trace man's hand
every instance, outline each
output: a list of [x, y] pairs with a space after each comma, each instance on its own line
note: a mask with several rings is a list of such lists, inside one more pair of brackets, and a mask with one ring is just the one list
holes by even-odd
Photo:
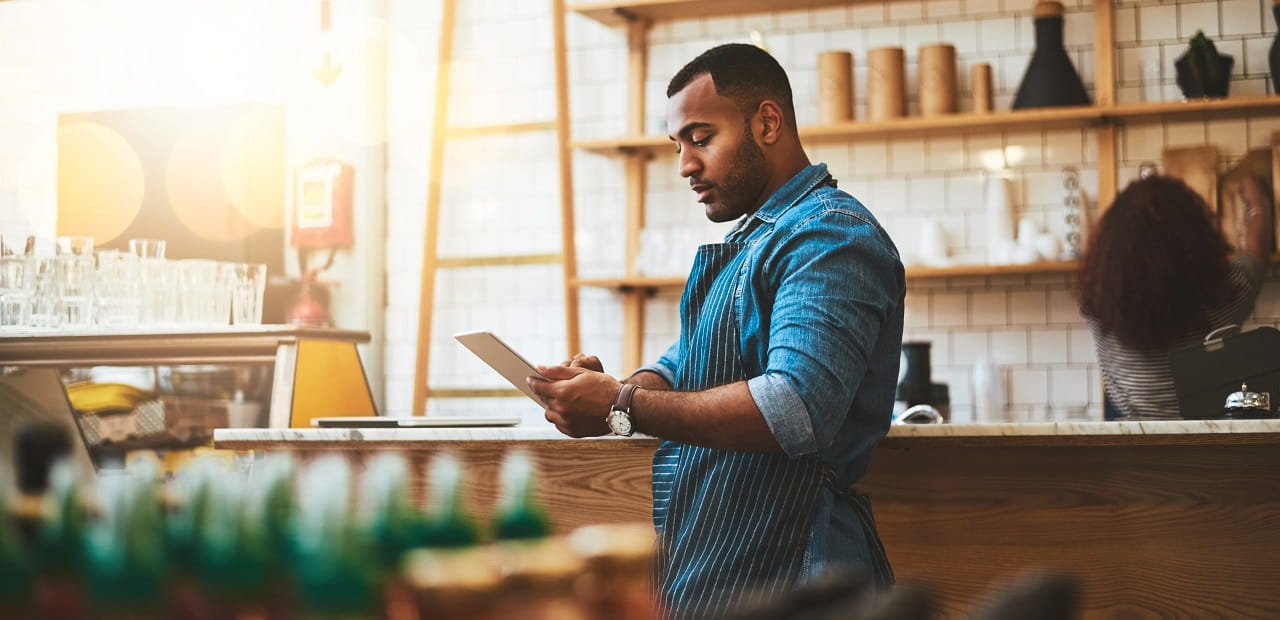
[[560, 366], [569, 367], [579, 367], [588, 369], [596, 372], [603, 373], [604, 371], [602, 363], [599, 358], [593, 355], [587, 355], [579, 353], [571, 359], [561, 362]]
[[[527, 378], [529, 386], [547, 406], [544, 417], [564, 434], [573, 437], [587, 437], [607, 435], [610, 431], [606, 422], [606, 417], [621, 388], [621, 383], [609, 375], [588, 368], [584, 366], [540, 366], [536, 368], [546, 379], [533, 376]], [[600, 363], [593, 357], [589, 357], [596, 364]], [[571, 362], [583, 356], [576, 356]]]

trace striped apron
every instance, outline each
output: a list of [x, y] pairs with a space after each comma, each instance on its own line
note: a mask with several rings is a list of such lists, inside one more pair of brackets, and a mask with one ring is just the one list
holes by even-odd
[[[665, 618], [707, 618], [727, 615], [745, 603], [776, 597], [794, 587], [805, 575], [809, 559], [807, 553], [823, 489], [836, 494], [836, 501], [851, 502], [868, 538], [876, 584], [886, 589], [892, 582], [892, 572], [880, 546], [866, 497], [834, 487], [834, 473], [813, 455], [793, 459], [781, 453], [730, 452], [665, 441], [655, 453], [653, 468], [653, 518], [659, 537], [656, 562], [659, 603]], [[739, 350], [738, 324], [733, 307], [740, 270], [744, 263], [746, 243], [723, 243], [700, 246], [681, 301], [683, 360], [674, 389], [682, 391], [699, 391], [746, 379]]]

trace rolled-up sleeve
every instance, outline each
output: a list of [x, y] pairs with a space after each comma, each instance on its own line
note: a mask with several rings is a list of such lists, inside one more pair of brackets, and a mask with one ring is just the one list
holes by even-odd
[[865, 375], [881, 329], [889, 313], [902, 301], [901, 265], [890, 245], [875, 226], [850, 213], [829, 210], [800, 226], [772, 255], [764, 271], [776, 293], [768, 326], [769, 339], [765, 372], [747, 382], [752, 395], [781, 449], [792, 457], [816, 453], [829, 446], [842, 426]]
[[655, 373], [662, 377], [673, 389], [676, 385], [676, 371], [680, 365], [681, 350], [679, 340], [676, 343], [672, 344], [662, 356], [652, 364], [643, 366], [635, 371], [636, 373], [647, 371]]

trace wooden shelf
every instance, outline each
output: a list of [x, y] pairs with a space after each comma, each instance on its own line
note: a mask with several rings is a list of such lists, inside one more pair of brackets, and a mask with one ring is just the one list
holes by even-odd
[[[1280, 96], [1267, 95], [1234, 98], [1095, 106], [1051, 108], [978, 114], [970, 113], [925, 118], [914, 117], [878, 122], [857, 121], [832, 125], [809, 126], [800, 128], [800, 136], [810, 142], [825, 142], [855, 139], [872, 139], [1000, 131], [1024, 128], [1046, 129], [1090, 126], [1117, 121], [1128, 123], [1156, 122], [1169, 117], [1190, 116], [1208, 116], [1218, 118], [1242, 115], [1254, 111], [1280, 111]], [[676, 148], [666, 136], [631, 136], [623, 138], [574, 141], [573, 148], [605, 154], [649, 152]]]
[[[905, 269], [907, 280], [958, 277], [1046, 274], [1059, 273], [1064, 274], [1073, 272], [1078, 266], [1078, 261], [1041, 261], [1027, 264], [985, 265], [962, 265], [947, 267], [913, 267]], [[574, 283], [579, 287], [604, 288], [620, 292], [672, 290], [682, 289], [685, 283], [685, 277], [656, 277], [637, 276], [633, 277], [592, 279], [579, 279]]]
[[1150, 103], [1118, 104], [1105, 111], [1104, 118], [1112, 118], [1132, 122], [1154, 122], [1172, 117], [1203, 115], [1215, 118], [1226, 118], [1257, 111], [1269, 112], [1280, 111], [1280, 96], [1272, 95], [1258, 95], [1254, 96]]
[[640, 20], [656, 22], [758, 12], [770, 12], [782, 10], [797, 10], [857, 3], [857, 0], [788, 0], [785, 7], [780, 8], [777, 0], [615, 0], [613, 1], [581, 2], [568, 4], [567, 10], [578, 13], [606, 25], [614, 26]]
[[906, 276], [909, 280], [954, 277], [986, 276], [1003, 275], [1023, 275], [1073, 272], [1079, 265], [1078, 261], [1040, 261], [1035, 263], [1021, 264], [989, 265], [984, 264], [962, 265], [947, 267], [911, 267], [906, 269]]
[[604, 288], [619, 291], [645, 290], [650, 291], [683, 289], [686, 278], [682, 276], [653, 277], [647, 276], [632, 276], [630, 277], [591, 279], [579, 279], [574, 281], [574, 285], [580, 288], [584, 287], [593, 288]]

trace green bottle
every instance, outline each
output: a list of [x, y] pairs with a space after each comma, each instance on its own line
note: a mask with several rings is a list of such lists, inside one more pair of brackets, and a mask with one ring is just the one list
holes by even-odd
[[297, 582], [305, 618], [341, 619], [378, 617], [382, 615], [376, 588], [376, 569], [370, 550], [349, 510], [350, 467], [345, 459], [334, 456], [317, 460], [300, 476], [298, 513], [294, 532], [296, 551], [293, 560], [293, 573]]
[[20, 537], [11, 512], [10, 501], [13, 492], [8, 486], [8, 472], [0, 470], [0, 618], [15, 618], [31, 616], [31, 580], [25, 547]]
[[96, 616], [108, 618], [149, 618], [161, 615], [167, 561], [161, 533], [163, 524], [156, 468], [145, 460], [141, 466], [99, 478], [99, 503], [101, 514], [89, 529], [85, 547], [85, 575]]
[[86, 597], [82, 575], [84, 567], [86, 530], [89, 520], [83, 501], [81, 486], [73, 466], [68, 461], [59, 461], [52, 466], [49, 473], [49, 487], [44, 499], [43, 520], [38, 525], [31, 548], [31, 566], [35, 582], [37, 617], [83, 617], [85, 613]]
[[552, 530], [548, 514], [536, 498], [536, 490], [534, 481], [535, 467], [534, 462], [527, 452], [520, 450], [509, 452], [504, 460], [501, 470], [501, 486], [499, 502], [495, 520], [495, 535], [498, 540], [514, 540], [537, 539], [549, 536]]
[[465, 509], [462, 466], [456, 457], [446, 452], [433, 458], [428, 475], [431, 488], [425, 537], [422, 542], [424, 546], [442, 549], [457, 549], [469, 547], [478, 543], [479, 535], [475, 521]]
[[374, 559], [382, 576], [381, 581], [389, 579], [398, 571], [404, 555], [409, 550], [424, 544], [426, 526], [424, 514], [413, 507], [408, 494], [408, 470], [404, 457], [397, 454], [380, 454], [369, 462], [362, 477], [362, 506], [365, 517], [364, 534], [371, 545]]

